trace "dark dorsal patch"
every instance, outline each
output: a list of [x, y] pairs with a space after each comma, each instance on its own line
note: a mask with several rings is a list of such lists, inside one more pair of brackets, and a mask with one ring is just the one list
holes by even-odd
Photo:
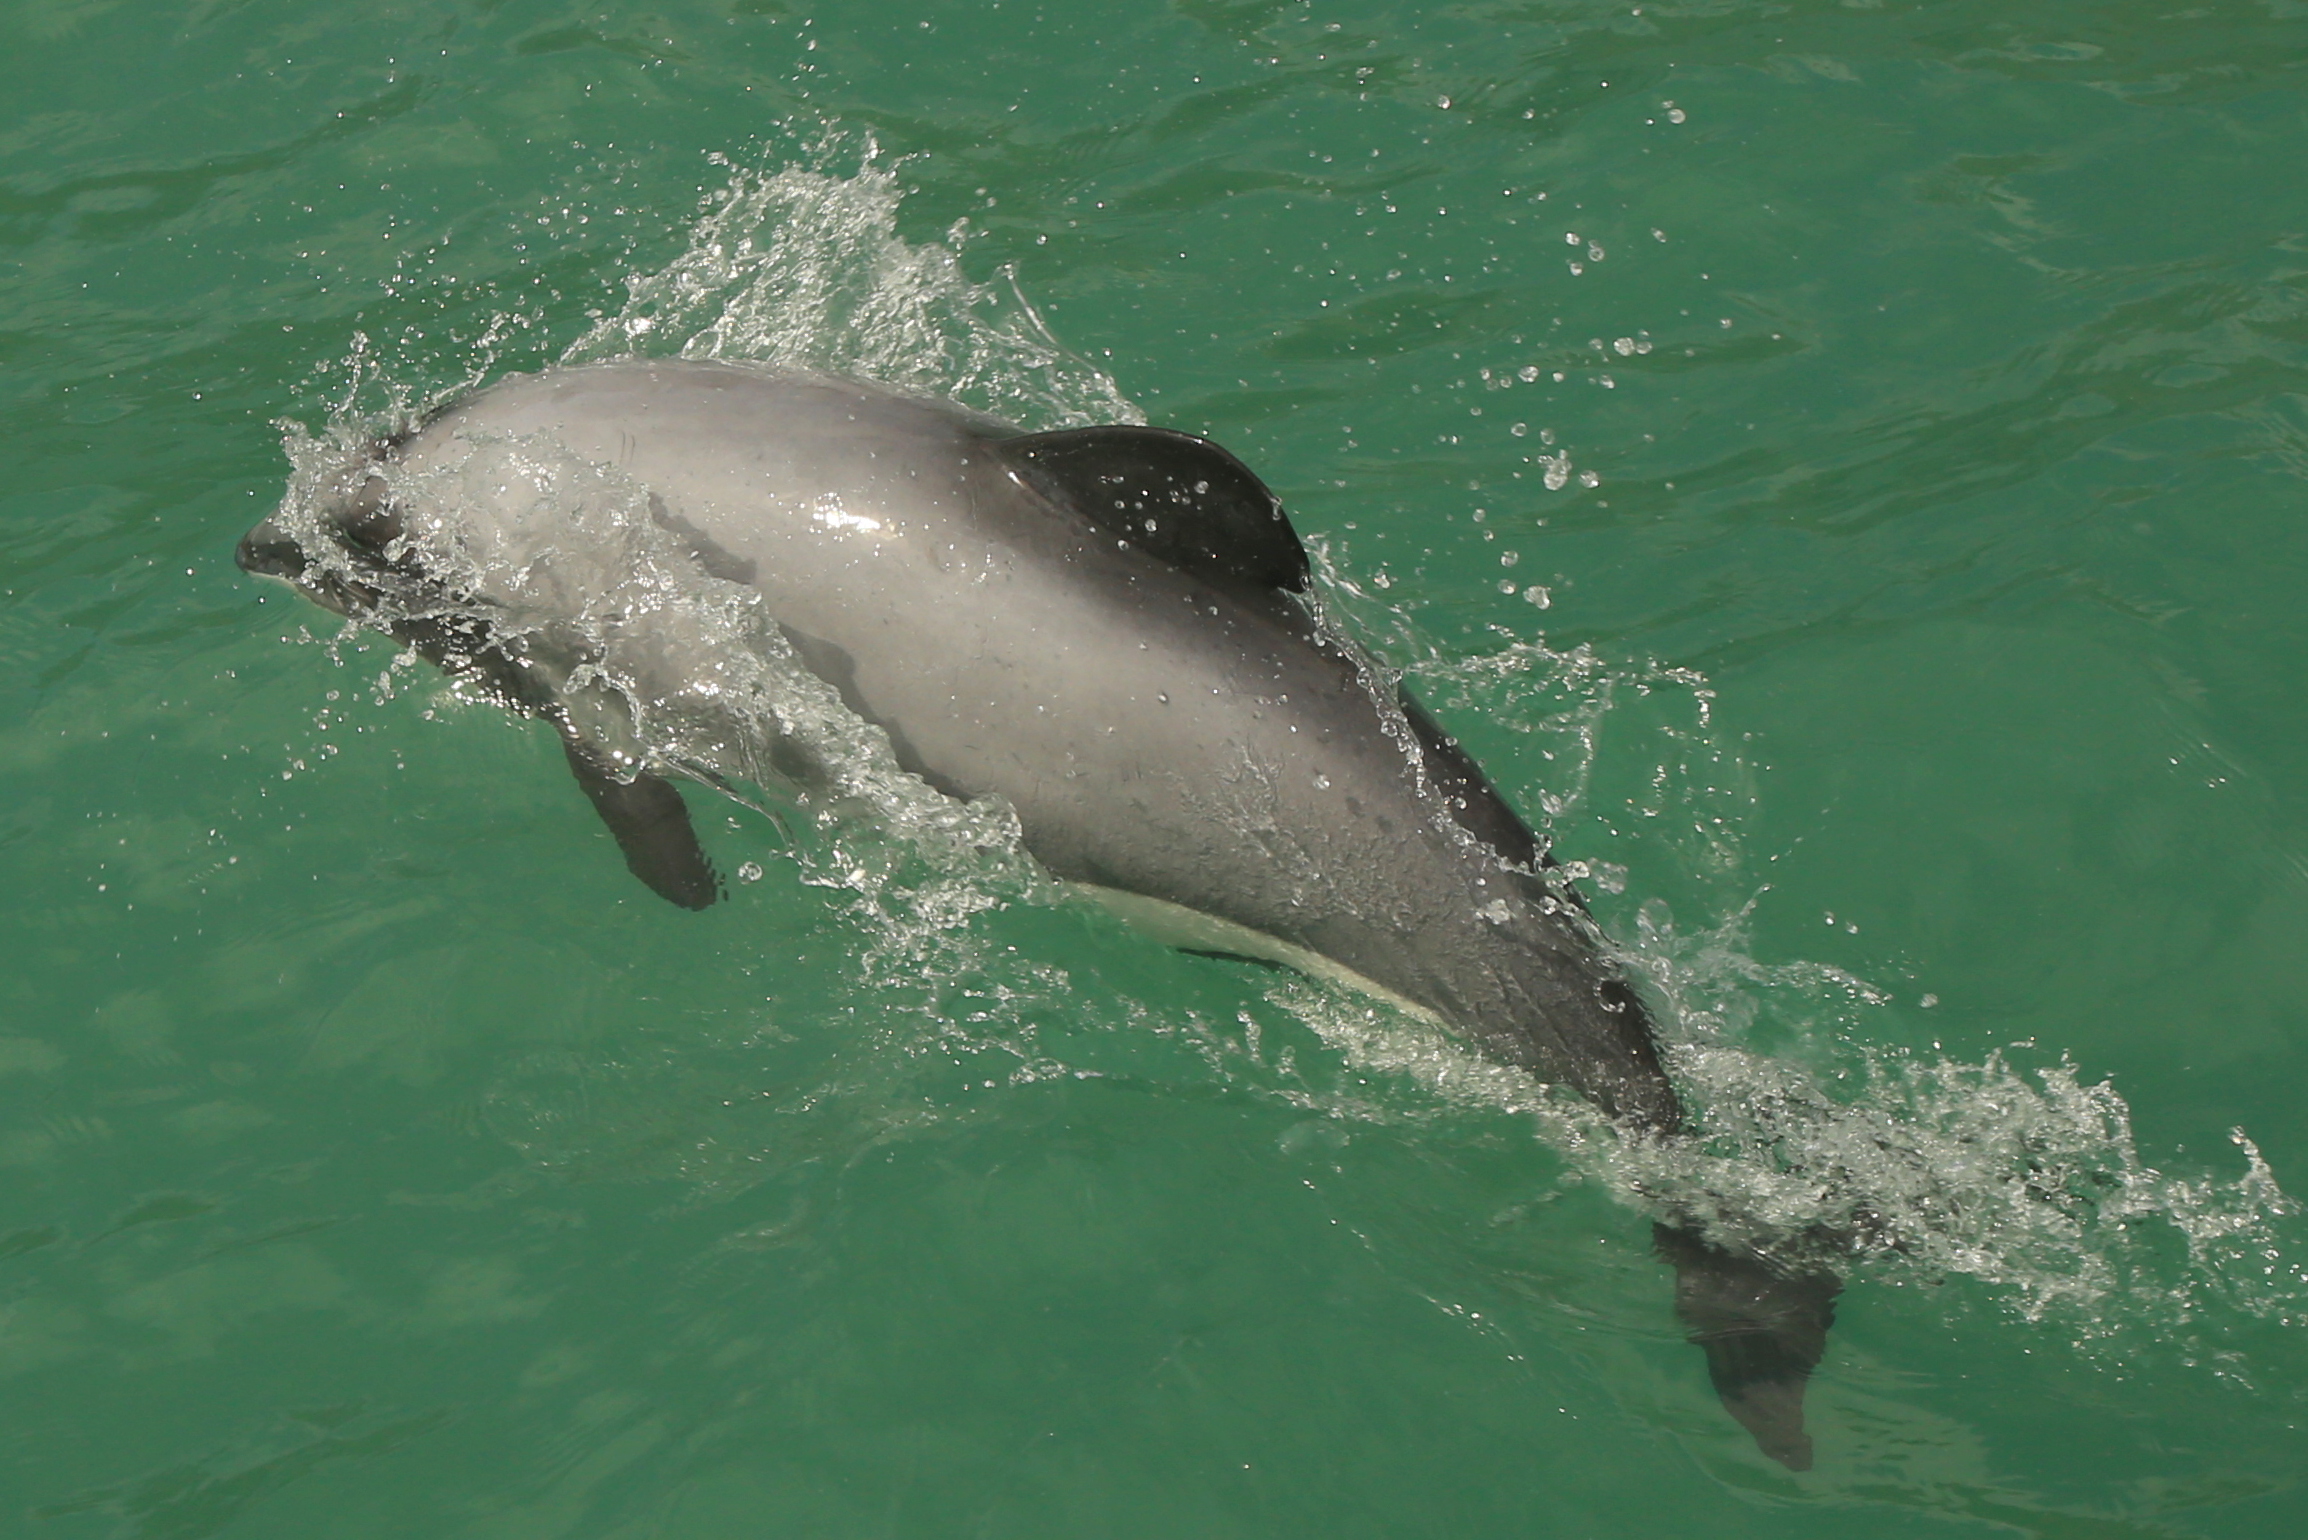
[[1080, 513], [1102, 532], [1142, 552], [1204, 579], [1303, 592], [1311, 580], [1308, 559], [1278, 500], [1249, 468], [1227, 450], [1194, 435], [1151, 427], [1101, 426], [1022, 436], [994, 442], [993, 451], [1022, 480], [1052, 502]]

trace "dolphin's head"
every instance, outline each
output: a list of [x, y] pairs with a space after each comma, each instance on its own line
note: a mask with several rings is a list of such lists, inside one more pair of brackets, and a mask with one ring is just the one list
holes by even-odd
[[419, 576], [404, 550], [404, 518], [373, 460], [354, 467], [314, 503], [319, 515], [300, 532], [277, 514], [256, 525], [236, 546], [236, 564], [251, 574], [282, 580], [322, 608], [355, 620], [375, 620], [390, 597], [406, 593]]

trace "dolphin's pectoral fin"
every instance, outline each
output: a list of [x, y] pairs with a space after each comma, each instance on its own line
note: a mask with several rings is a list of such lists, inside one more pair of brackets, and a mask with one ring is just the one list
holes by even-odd
[[1243, 582], [1264, 588], [1305, 591], [1311, 578], [1308, 559], [1278, 500], [1249, 468], [1223, 448], [1190, 434], [1150, 427], [1100, 426], [1029, 435], [995, 441], [993, 449], [1018, 476], [1055, 504], [1078, 512], [1102, 532], [1145, 553], [1203, 578]]
[[573, 774], [611, 832], [632, 873], [658, 894], [679, 906], [695, 910], [711, 906], [720, 895], [720, 882], [699, 843], [678, 788], [663, 778], [645, 773], [622, 781], [572, 733], [563, 731], [563, 746]]
[[1688, 1340], [1705, 1352], [1710, 1379], [1726, 1409], [1752, 1436], [1763, 1453], [1794, 1471], [1811, 1469], [1813, 1443], [1804, 1428], [1803, 1399], [1808, 1377], [1823, 1355], [1841, 1280], [1823, 1270], [1783, 1268], [1755, 1252], [1723, 1248], [1685, 1228], [1659, 1223], [1654, 1230], [1656, 1249], [1676, 1270], [1676, 1312], [1688, 1330]]

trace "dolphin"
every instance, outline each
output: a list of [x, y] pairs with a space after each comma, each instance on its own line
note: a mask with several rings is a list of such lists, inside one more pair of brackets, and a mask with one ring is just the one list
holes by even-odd
[[[718, 584], [768, 622], [763, 634], [884, 734], [898, 765], [948, 797], [1006, 802], [1038, 864], [1178, 943], [1272, 960], [1365, 989], [1440, 1018], [1484, 1055], [1581, 1093], [1633, 1138], [1671, 1139], [1689, 1128], [1646, 1008], [1548, 851], [1454, 739], [1319, 613], [1307, 557], [1278, 499], [1236, 456], [1199, 436], [1148, 426], [1102, 426], [1033, 433], [963, 407], [860, 382], [708, 360], [627, 360], [511, 376], [449, 405], [248, 533], [238, 563], [400, 641], [508, 706], [554, 724], [573, 772], [637, 877], [676, 905], [705, 908], [721, 891], [672, 778], [810, 784], [827, 772], [811, 745], [715, 704], [733, 634], [648, 597], [652, 583]], [[1677, 1272], [1676, 1309], [1724, 1404], [1770, 1457], [1798, 1471], [1812, 1462], [1801, 1399], [1832, 1319], [1837, 1277], [1660, 1220], [1654, 1245]], [[652, 750], [640, 718], [671, 704], [708, 727], [677, 763]], [[603, 616], [624, 642], [624, 677], [603, 683]], [[552, 490], [554, 466], [596, 470], [585, 497]], [[646, 511], [621, 525], [586, 514], [587, 496]]]

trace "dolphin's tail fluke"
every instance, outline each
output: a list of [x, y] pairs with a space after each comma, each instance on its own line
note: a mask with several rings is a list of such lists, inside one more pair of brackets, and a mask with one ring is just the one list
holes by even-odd
[[1676, 1311], [1693, 1343], [1705, 1352], [1711, 1382], [1731, 1416], [1750, 1432], [1762, 1452], [1794, 1471], [1810, 1469], [1813, 1445], [1803, 1422], [1803, 1396], [1809, 1375], [1823, 1355], [1841, 1279], [1822, 1269], [1780, 1265], [1751, 1250], [1719, 1246], [1689, 1229], [1663, 1223], [1655, 1225], [1656, 1250], [1677, 1270]]

